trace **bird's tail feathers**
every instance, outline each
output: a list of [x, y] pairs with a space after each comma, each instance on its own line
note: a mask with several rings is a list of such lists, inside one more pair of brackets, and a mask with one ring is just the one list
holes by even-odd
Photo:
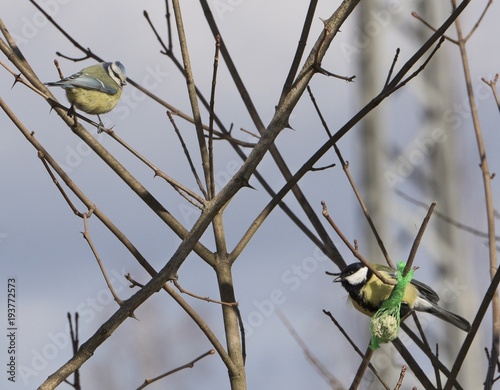
[[427, 311], [432, 314], [441, 319], [453, 325], [466, 332], [470, 331], [471, 327], [470, 323], [464, 318], [458, 315], [440, 307], [436, 304], [432, 304]]

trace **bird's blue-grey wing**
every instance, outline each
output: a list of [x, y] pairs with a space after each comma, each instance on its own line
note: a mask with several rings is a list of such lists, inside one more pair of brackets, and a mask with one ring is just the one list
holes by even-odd
[[105, 86], [103, 82], [97, 78], [80, 73], [74, 75], [56, 82], [47, 83], [47, 85], [52, 86], [57, 86], [61, 87], [65, 89], [80, 88], [99, 91], [112, 95], [117, 93], [117, 89], [109, 86]]

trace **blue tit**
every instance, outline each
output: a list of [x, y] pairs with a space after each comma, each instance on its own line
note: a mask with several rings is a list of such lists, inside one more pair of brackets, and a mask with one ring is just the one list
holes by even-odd
[[104, 126], [99, 115], [109, 112], [115, 107], [121, 96], [123, 86], [126, 85], [126, 80], [125, 67], [118, 61], [113, 62], [104, 62], [84, 68], [81, 71], [59, 81], [45, 83], [46, 85], [62, 87], [66, 91], [66, 95], [71, 105], [69, 113], [72, 113], [75, 107], [88, 114], [97, 115], [99, 119], [99, 124], [98, 133], [103, 130]]
[[[333, 282], [340, 282], [349, 294], [350, 299], [356, 309], [362, 313], [372, 317], [380, 307], [383, 301], [387, 300], [392, 292], [393, 286], [384, 283], [367, 267], [362, 263], [358, 262], [349, 265], [340, 272]], [[400, 314], [402, 319], [413, 311], [427, 312], [467, 332], [471, 329], [470, 323], [465, 319], [458, 315], [444, 309], [438, 305], [439, 297], [433, 289], [423, 283], [413, 279], [410, 284], [407, 285], [402, 302]], [[372, 264], [386, 279], [396, 279], [395, 270], [389, 267], [378, 264]]]

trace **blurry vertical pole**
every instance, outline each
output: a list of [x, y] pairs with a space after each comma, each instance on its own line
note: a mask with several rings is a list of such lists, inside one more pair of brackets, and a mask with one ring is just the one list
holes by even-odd
[[[384, 128], [381, 108], [378, 108], [365, 117], [360, 123], [359, 141], [352, 160], [361, 163], [361, 191], [363, 199], [381, 238], [391, 255], [391, 246], [388, 240], [386, 225], [387, 218], [386, 211], [387, 187], [383, 173], [384, 161], [386, 154], [387, 132]], [[377, 0], [361, 2], [358, 8], [358, 36], [360, 44], [359, 61], [356, 82], [360, 91], [360, 104], [364, 105], [380, 92], [385, 81], [386, 69], [382, 69], [381, 59], [387, 60], [387, 54], [382, 55], [384, 39], [389, 26], [384, 18], [380, 19], [373, 15], [388, 15], [384, 2]], [[357, 215], [359, 228], [363, 228], [363, 235], [359, 243], [361, 252], [374, 262], [385, 263], [384, 257], [371, 229], [360, 211]], [[380, 354], [375, 354], [372, 361], [383, 378], [387, 380], [397, 374], [391, 364], [386, 364], [388, 355], [384, 353], [385, 363], [380, 361]], [[370, 389], [378, 390], [385, 388], [375, 379], [370, 385]], [[366, 380], [371, 380], [367, 375]]]
[[[452, 88], [463, 88], [453, 81], [450, 64], [452, 55], [454, 61], [459, 60], [455, 47], [447, 44], [440, 54], [433, 59], [426, 70], [415, 80], [419, 96], [418, 105], [422, 113], [420, 127], [417, 136], [417, 146], [424, 157], [424, 161], [418, 186], [423, 191], [419, 195], [428, 201], [437, 200], [438, 211], [458, 220], [462, 220], [460, 195], [465, 189], [460, 179], [460, 157], [457, 151], [458, 142], [456, 129], [452, 128], [453, 123], [447, 122], [444, 112], [454, 106]], [[435, 265], [432, 269], [437, 279], [444, 281], [437, 290], [443, 305], [453, 311], [472, 319], [475, 305], [471, 287], [469, 284], [473, 282], [469, 276], [469, 271], [473, 261], [471, 252], [466, 250], [466, 233], [437, 218], [433, 218], [424, 241]], [[450, 14], [450, 4], [445, 2], [421, 0], [413, 5], [418, 7], [417, 12], [432, 25], [437, 25]], [[464, 338], [463, 332], [456, 328], [445, 325], [447, 337], [439, 339], [439, 356], [453, 361], [460, 346], [456, 341]], [[471, 351], [459, 380], [464, 388], [469, 389], [483, 380], [477, 376], [478, 370], [470, 365], [484, 358], [484, 352], [477, 349]], [[418, 43], [423, 42], [431, 32], [427, 27], [420, 23], [416, 23], [414, 31]], [[423, 267], [431, 264], [418, 264]]]
[[[385, 155], [384, 138], [386, 134], [381, 117], [381, 108], [373, 111], [360, 122], [360, 138], [355, 151], [355, 160], [361, 164], [361, 185], [363, 199], [382, 239], [386, 238], [386, 230], [384, 221], [388, 218], [384, 216], [386, 206], [384, 192], [386, 186], [384, 182], [383, 167], [383, 160]], [[385, 31], [388, 26], [374, 19], [373, 15], [380, 10], [381, 1], [372, 0], [360, 3], [358, 7], [358, 26], [357, 33], [360, 45], [359, 60], [356, 82], [360, 91], [360, 102], [363, 106], [381, 91], [385, 80], [380, 61], [380, 54]], [[382, 263], [384, 258], [372, 232], [363, 215], [358, 213], [359, 225], [363, 227], [363, 236], [360, 242], [360, 250], [371, 260]]]

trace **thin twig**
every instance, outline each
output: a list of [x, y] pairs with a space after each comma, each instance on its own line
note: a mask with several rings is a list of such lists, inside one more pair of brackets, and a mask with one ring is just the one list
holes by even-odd
[[308, 84], [307, 89], [308, 93], [311, 101], [320, 120], [322, 125], [328, 136], [330, 139], [332, 136], [332, 134], [326, 121], [321, 111], [314, 95], [310, 86]]
[[397, 48], [397, 49], [390, 68], [385, 82], [384, 85], [384, 89], [386, 88], [390, 81], [396, 64], [399, 57], [400, 52], [400, 48]]
[[499, 74], [496, 74], [494, 79], [489, 81], [484, 78], [481, 79], [483, 82], [490, 86], [491, 89], [493, 93], [497, 106], [500, 112], [500, 101], [496, 88], [497, 82], [499, 78]]
[[[488, 233], [478, 230], [455, 220], [437, 210], [435, 210], [432, 214], [445, 222], [459, 229], [480, 237], [484, 238], [488, 238]], [[423, 208], [428, 209], [428, 204], [414, 198], [409, 195], [398, 189], [394, 189], [394, 192], [399, 196], [413, 204], [419, 206]], [[496, 236], [496, 240], [500, 242], [500, 236]]]
[[[433, 354], [431, 348], [424, 331], [421, 324], [415, 311], [412, 311], [411, 314], [414, 321], [416, 325], [425, 349], [424, 351], [426, 352], [428, 356]], [[439, 365], [436, 363], [439, 361], [437, 353], [436, 354], [435, 359], [430, 359], [433, 366], [437, 385], [437, 388], [440, 389], [442, 388], [440, 375], [439, 370]]]
[[[414, 11], [410, 13], [412, 16], [421, 22], [430, 29], [435, 32], [438, 30], [431, 25], [416, 12]], [[446, 35], [443, 35], [444, 38], [449, 41], [455, 44], [458, 44], [458, 41]]]
[[[67, 316], [69, 326], [71, 343], [72, 347], [73, 354], [76, 354], [79, 346], [79, 315], [77, 311], [75, 314], [75, 324], [73, 327], [73, 322], [70, 314], [68, 311]], [[74, 380], [72, 384], [69, 380], [65, 379], [64, 382], [71, 386], [76, 390], [81, 390], [80, 377], [80, 373], [78, 368], [74, 373]]]
[[173, 43], [172, 28], [171, 15], [170, 11], [169, 0], [165, 0], [165, 17], [167, 26], [168, 40], [168, 49], [171, 53], [173, 50]]
[[[172, 0], [172, 4], [176, 23], [177, 31], [183, 62], [187, 89], [195, 126], [199, 149], [205, 181], [207, 188], [210, 188], [210, 173], [209, 160], [207, 146], [205, 142], [203, 126], [198, 101], [194, 79], [187, 42], [181, 8], [179, 0]], [[210, 197], [210, 190], [208, 194]]]
[[358, 189], [350, 172], [349, 167], [349, 163], [344, 160], [342, 155], [336, 143], [333, 145], [336, 153], [340, 161], [347, 178], [353, 190], [368, 223], [372, 231], [388, 265], [392, 268], [395, 268], [394, 264], [376, 228], [374, 223], [364, 202]]
[[[59, 182], [53, 173], [49, 165], [46, 160], [43, 152], [39, 151], [38, 156], [42, 162], [53, 182], [75, 215], [82, 218], [84, 217], [84, 214], [79, 211], [68, 196]], [[93, 210], [91, 208], [90, 212], [91, 214]]]
[[[102, 274], [109, 289], [114, 299], [120, 306], [123, 305], [123, 301], [120, 299], [115, 291], [113, 286], [107, 274], [100, 257], [94, 245], [89, 232], [87, 220], [87, 215], [85, 212], [83, 215], [84, 228], [84, 232], [82, 232], [83, 236], [87, 242], [93, 253], [96, 259]], [[131, 316], [135, 318], [132, 313]]]
[[[442, 385], [441, 378], [439, 374], [439, 371], [437, 366], [434, 366], [435, 370], [436, 379], [437, 387], [438, 389], [442, 389]], [[439, 345], [440, 344], [436, 343], [436, 350], [435, 357], [436, 355], [436, 360], [439, 360]]]
[[465, 42], [467, 42], [477, 29], [481, 23], [489, 8], [493, 2], [493, 0], [489, 0], [484, 9], [482, 13], [477, 21], [467, 36], [464, 38]]
[[391, 285], [395, 285], [397, 284], [396, 280], [392, 279], [388, 279], [383, 276], [378, 270], [374, 268], [372, 264], [360, 254], [358, 250], [353, 246], [343, 233], [338, 227], [329, 214], [326, 203], [323, 201], [321, 201], [323, 212], [322, 213], [337, 234], [351, 251], [355, 257], [359, 260], [371, 270], [383, 283]]
[[172, 281], [178, 290], [182, 293], [184, 293], [194, 298], [202, 300], [209, 302], [228, 306], [232, 307], [234, 306], [238, 306], [238, 302], [224, 302], [219, 300], [215, 300], [208, 297], [201, 296], [184, 289], [178, 282], [178, 281], [174, 279]]
[[139, 390], [143, 389], [150, 384], [155, 382], [165, 377], [184, 369], [189, 368], [193, 368], [195, 363], [207, 356], [215, 354], [215, 350], [212, 349], [208, 351], [199, 356], [190, 362], [178, 367], [163, 374], [158, 376], [151, 379], [145, 379], [144, 383], [136, 389]]
[[[333, 315], [329, 311], [323, 310], [323, 313], [328, 316], [349, 343], [354, 350], [360, 357], [364, 356], [361, 350], [357, 346], [351, 338], [340, 324]], [[386, 390], [390, 390], [389, 386], [386, 384], [376, 368], [375, 368], [370, 362], [368, 366], [380, 382], [385, 388]]]
[[[159, 51], [163, 54], [170, 56], [171, 50], [171, 48], [168, 48], [164, 43], [160, 35], [157, 31], [150, 18], [148, 12], [144, 9], [143, 14], [143, 15], [151, 28], [159, 43], [163, 48], [163, 51]], [[167, 2], [167, 7], [168, 5], [168, 0]], [[168, 35], [170, 38], [170, 33]], [[169, 18], [166, 19], [169, 20]]]
[[276, 313], [285, 327], [296, 342], [299, 345], [310, 364], [317, 370], [322, 378], [333, 388], [337, 388], [341, 387], [340, 383], [334, 375], [328, 371], [328, 370], [314, 354], [302, 339], [293, 326], [281, 310], [277, 309]]
[[388, 88], [393, 92], [401, 88], [414, 78], [422, 71], [424, 70], [427, 65], [436, 53], [440, 48], [445, 39], [444, 37], [441, 37], [435, 47], [431, 52], [427, 58], [419, 68], [407, 77], [398, 83], [394, 85], [393, 82], [394, 80], [389, 83], [385, 89]]
[[261, 136], [257, 134], [243, 128], [240, 128], [240, 131], [244, 132], [257, 139], [260, 139], [261, 137]]
[[197, 183], [200, 190], [206, 198], [207, 197], [207, 193], [201, 180], [197, 172], [192, 159], [190, 155], [189, 149], [187, 147], [174, 119], [171, 111], [167, 111], [167, 115], [170, 121], [179, 140], [189, 165], [192, 173]]
[[426, 215], [416, 236], [411, 249], [409, 255], [403, 274], [404, 276], [408, 273], [411, 268], [423, 235], [428, 224], [433, 211], [436, 205], [436, 202], [432, 202]]
[[136, 150], [129, 145], [112, 130], [106, 129], [103, 131], [107, 134], [122, 146], [131, 153], [138, 159], [152, 170], [154, 171], [155, 176], [161, 177], [168, 183], [184, 198], [196, 207], [202, 210], [204, 209], [205, 200], [193, 191], [188, 188], [166, 174], [157, 167], [145, 157]]
[[298, 70], [302, 58], [304, 53], [313, 20], [315, 11], [317, 6], [318, 0], [310, 0], [308, 9], [301, 33], [292, 63], [288, 74], [284, 84], [280, 99], [280, 102], [286, 94], [288, 94], [292, 86]]
[[356, 77], [355, 75], [351, 76], [344, 76], [333, 73], [324, 69], [325, 68], [319, 67], [318, 66], [317, 71], [320, 73], [327, 76], [332, 77], [349, 82], [353, 82]]
[[405, 365], [403, 365], [400, 372], [400, 376], [398, 381], [394, 389], [395, 390], [400, 390], [403, 383], [404, 377], [405, 377], [406, 369], [407, 369]]
[[209, 175], [208, 194], [209, 199], [211, 199], [215, 196], [215, 183], [214, 172], [215, 168], [214, 164], [213, 145], [214, 110], [215, 102], [215, 95], [217, 80], [218, 65], [219, 61], [220, 43], [220, 36], [216, 35], [216, 40], [214, 60], [213, 66], [212, 85], [210, 97], [209, 116], [208, 144]]
[[328, 165], [319, 167], [313, 167], [311, 168], [311, 172], [316, 172], [330, 169], [336, 166], [336, 164], [334, 163]]

